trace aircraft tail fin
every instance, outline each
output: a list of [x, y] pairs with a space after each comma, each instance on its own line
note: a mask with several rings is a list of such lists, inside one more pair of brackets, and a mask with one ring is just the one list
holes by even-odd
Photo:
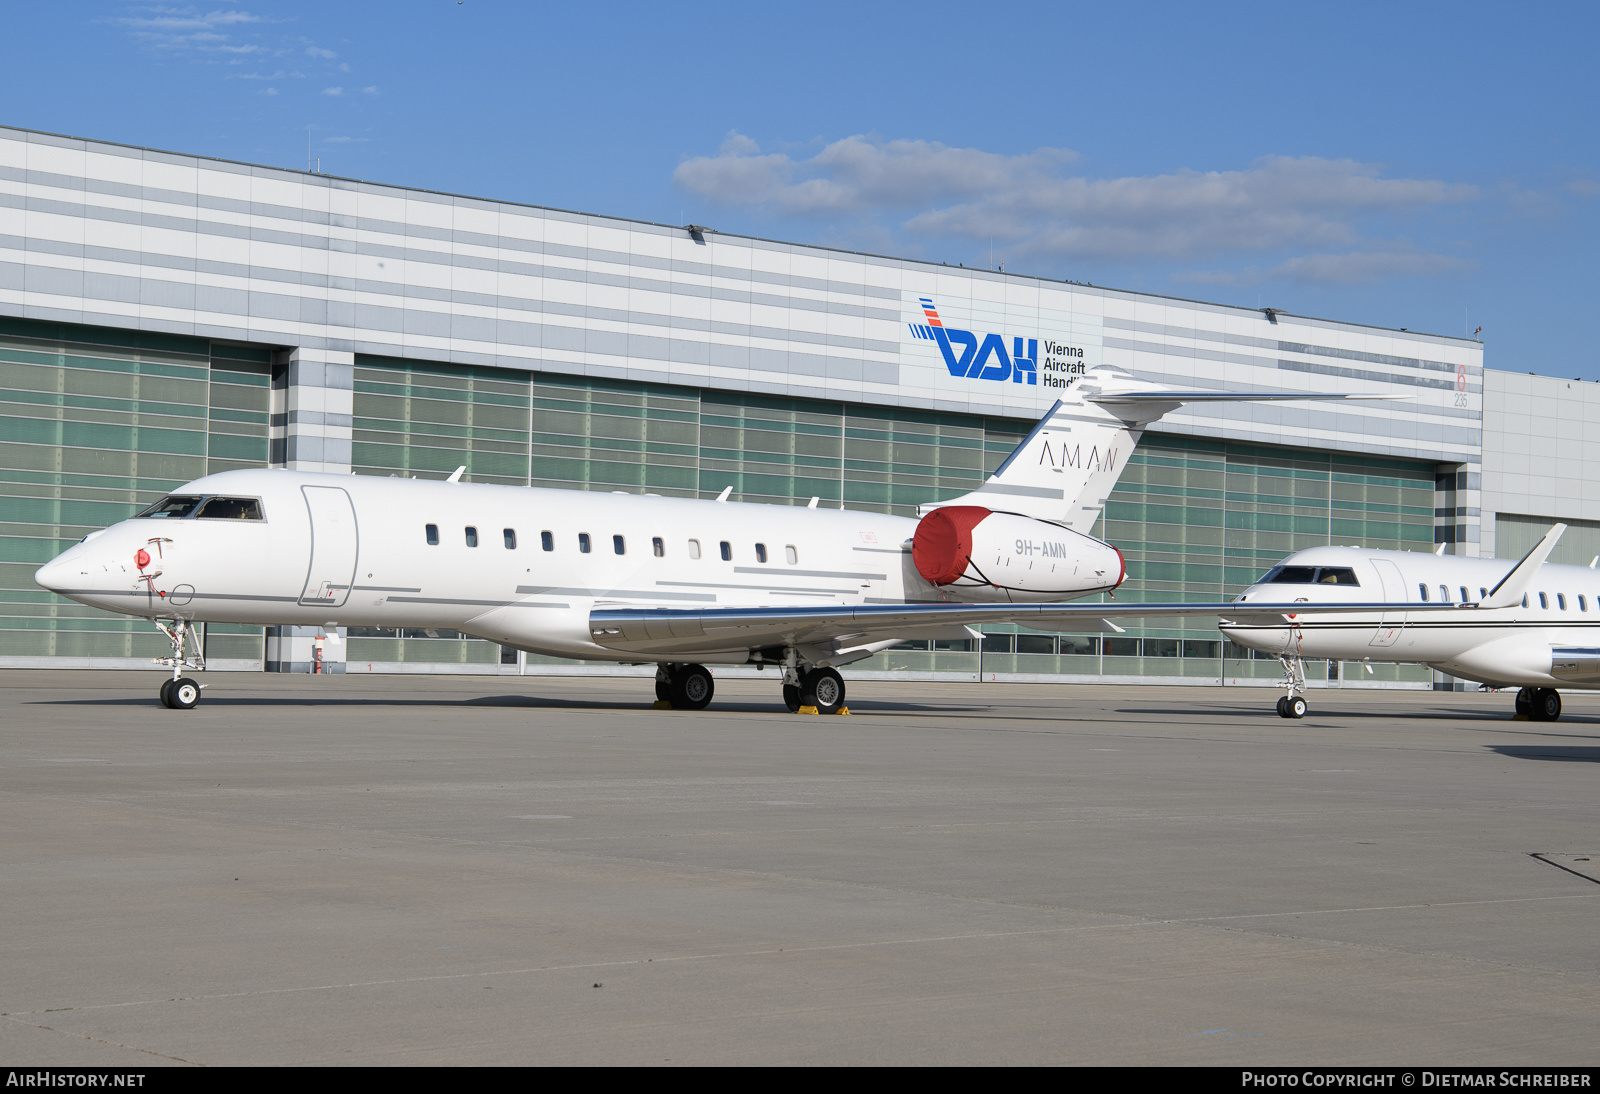
[[1380, 394], [1336, 394], [1272, 391], [1242, 393], [1175, 389], [1136, 379], [1116, 369], [1105, 367], [1090, 370], [1065, 398], [1058, 401], [982, 486], [962, 496], [922, 507], [923, 513], [949, 505], [975, 506], [1046, 520], [1089, 535], [1144, 430], [1153, 422], [1185, 403], [1227, 401], [1393, 399], [1411, 396]]

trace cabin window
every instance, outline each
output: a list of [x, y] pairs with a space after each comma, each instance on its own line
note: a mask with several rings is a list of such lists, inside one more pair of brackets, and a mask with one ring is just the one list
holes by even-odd
[[1563, 611], [1567, 610], [1567, 602], [1564, 594], [1558, 593], [1557, 596], [1558, 609]]
[[425, 529], [426, 541], [429, 546], [436, 546], [440, 543], [438, 527], [436, 524], [426, 524]]
[[1451, 601], [1450, 591], [1448, 586], [1441, 584], [1439, 588], [1441, 595], [1441, 603], [1450, 603]]
[[579, 547], [580, 553], [587, 554], [591, 552], [591, 536], [587, 533], [580, 533], [578, 537]]
[[1488, 593], [1486, 587], [1480, 587], [1480, 599], [1487, 599]]
[[259, 500], [252, 498], [237, 498], [215, 497], [207, 501], [197, 514], [197, 519], [215, 519], [260, 521], [264, 519]]
[[1538, 593], [1541, 609], [1548, 610], [1549, 606], [1547, 594], [1543, 592]]
[[478, 533], [476, 527], [468, 526], [464, 529], [466, 545], [471, 548], [476, 548], [478, 545]]
[[798, 562], [798, 557], [797, 548], [792, 544], [786, 546], [785, 551], [787, 564], [795, 566]]
[[507, 528], [503, 530], [504, 547], [509, 550], [515, 550], [517, 545], [515, 529]]
[[662, 537], [652, 537], [652, 549], [655, 557], [664, 557], [664, 541]]
[[621, 535], [613, 535], [613, 543], [614, 553], [619, 556], [625, 554], [625, 538]]
[[767, 563], [767, 550], [765, 544], [761, 543], [756, 543], [755, 550], [758, 563]]
[[1471, 601], [1467, 587], [1463, 586], [1460, 589], [1461, 603], [1465, 604]]
[[160, 519], [182, 519], [190, 515], [202, 501], [202, 496], [174, 496], [165, 497], [135, 516], [139, 518]]
[[549, 552], [554, 551], [554, 540], [552, 531], [545, 530], [540, 532], [541, 546], [544, 551]]
[[722, 560], [731, 562], [732, 558], [731, 544], [727, 541], [720, 541], [720, 552]]
[[1529, 599], [1528, 594], [1525, 593], [1522, 599], [1521, 606], [1526, 610], [1529, 606]]
[[688, 539], [688, 554], [690, 558], [696, 560], [701, 557], [701, 550], [699, 541], [696, 539]]
[[1578, 607], [1580, 612], [1587, 612], [1587, 605], [1586, 598], [1583, 594], [1579, 594], [1577, 599], [1578, 601]]
[[1419, 591], [1422, 602], [1428, 602], [1430, 598], [1428, 588], [1425, 583], [1419, 583]]

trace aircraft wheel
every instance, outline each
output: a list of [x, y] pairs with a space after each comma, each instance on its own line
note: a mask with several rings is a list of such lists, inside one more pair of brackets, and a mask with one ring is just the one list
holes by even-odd
[[173, 705], [171, 700], [170, 693], [174, 680], [171, 678], [164, 680], [159, 690], [159, 695], [160, 701], [164, 707], [171, 709]]
[[655, 694], [658, 701], [671, 702], [671, 676], [663, 665], [663, 672], [658, 674], [654, 682], [655, 686]]
[[1301, 719], [1307, 714], [1308, 706], [1305, 699], [1298, 696], [1286, 702], [1287, 717], [1297, 719]]
[[795, 685], [784, 684], [782, 688], [783, 701], [790, 712], [794, 713], [798, 711], [801, 704], [800, 697], [800, 688]]
[[1517, 692], [1515, 699], [1515, 714], [1532, 717], [1533, 712], [1533, 694], [1535, 689], [1524, 687]]
[[1559, 719], [1562, 706], [1559, 692], [1553, 689], [1536, 689], [1532, 697], [1532, 719], [1540, 721], [1555, 721]]
[[1285, 718], [1289, 717], [1287, 710], [1288, 700], [1287, 696], [1280, 696], [1277, 701], [1276, 706], [1276, 710], [1279, 716]]
[[185, 677], [172, 681], [168, 688], [168, 704], [171, 708], [184, 710], [191, 709], [197, 704], [201, 694], [200, 685], [192, 679]]
[[669, 700], [675, 709], [700, 710], [709, 705], [714, 695], [714, 683], [711, 673], [703, 666], [691, 664], [682, 666], [672, 677]]
[[839, 673], [831, 668], [819, 668], [805, 674], [800, 689], [800, 706], [814, 706], [819, 714], [835, 715], [845, 702], [845, 685]]

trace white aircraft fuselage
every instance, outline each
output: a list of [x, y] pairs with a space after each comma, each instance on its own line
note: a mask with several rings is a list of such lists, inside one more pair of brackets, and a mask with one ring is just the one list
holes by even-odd
[[[170, 497], [257, 501], [260, 518], [211, 518], [198, 506], [185, 516], [135, 517], [93, 534], [38, 571], [38, 583], [86, 605], [135, 616], [204, 622], [452, 629], [535, 653], [595, 660], [656, 660], [598, 645], [591, 632], [590, 611], [602, 608], [792, 607], [988, 601], [1019, 603], [1067, 599], [1114, 588], [1125, 575], [1115, 548], [1066, 529], [1041, 526], [1055, 547], [1014, 537], [1005, 555], [993, 550], [994, 574], [1016, 578], [1005, 585], [942, 591], [918, 574], [909, 548], [918, 520], [866, 512], [436, 481], [247, 469], [208, 476], [175, 489]], [[704, 663], [746, 663], [749, 649], [706, 650], [701, 642], [693, 658]]]
[[[1239, 603], [1301, 601], [1311, 604], [1385, 601], [1398, 604], [1396, 612], [1345, 614], [1327, 612], [1281, 621], [1222, 621], [1220, 630], [1235, 643], [1264, 652], [1313, 659], [1421, 663], [1457, 677], [1499, 687], [1600, 689], [1600, 603], [1600, 573], [1587, 567], [1545, 563], [1538, 569], [1523, 603], [1503, 608], [1476, 608], [1514, 567], [1517, 561], [1329, 546], [1309, 549], [1289, 556], [1237, 599]], [[1427, 614], [1406, 611], [1401, 602], [1430, 604]], [[1438, 610], [1439, 604], [1462, 604], [1458, 611]], [[1357, 583], [1343, 582], [1347, 570]]]

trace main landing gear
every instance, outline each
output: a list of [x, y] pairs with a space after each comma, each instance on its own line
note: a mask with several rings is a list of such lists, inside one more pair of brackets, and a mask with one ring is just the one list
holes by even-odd
[[[805, 666], [791, 649], [783, 662], [782, 698], [790, 713], [813, 713], [827, 715], [849, 713], [845, 705], [846, 684], [834, 668]], [[703, 710], [710, 704], [714, 694], [714, 683], [710, 670], [699, 664], [666, 663], [658, 665], [655, 683], [657, 705], [677, 710]]]
[[801, 662], [797, 651], [791, 648], [786, 650], [783, 662], [783, 679], [782, 694], [785, 705], [791, 713], [815, 713], [823, 716], [849, 712], [845, 705], [845, 684], [839, 673], [831, 667], [807, 667]]
[[1559, 692], [1554, 689], [1524, 687], [1518, 691], [1515, 701], [1515, 709], [1517, 714], [1526, 716], [1534, 721], [1555, 721], [1559, 719], [1562, 708]]
[[[157, 663], [171, 668], [174, 676], [162, 684], [159, 693], [161, 704], [170, 709], [185, 710], [195, 708], [200, 698], [203, 685], [188, 677], [181, 675], [184, 669], [205, 670], [205, 661], [199, 642], [187, 620], [176, 620], [170, 625], [154, 619], [155, 624], [168, 638], [172, 645], [172, 654], [165, 658], [152, 659]], [[186, 653], [186, 646], [193, 648], [192, 654]]]
[[658, 666], [655, 684], [657, 699], [678, 710], [702, 710], [710, 704], [714, 694], [714, 681], [709, 670], [699, 664], [663, 664]]
[[1277, 711], [1280, 717], [1288, 719], [1299, 719], [1304, 717], [1309, 707], [1302, 693], [1306, 690], [1303, 663], [1300, 657], [1291, 655], [1280, 655], [1279, 659], [1284, 671], [1283, 685], [1287, 694], [1277, 700]]

